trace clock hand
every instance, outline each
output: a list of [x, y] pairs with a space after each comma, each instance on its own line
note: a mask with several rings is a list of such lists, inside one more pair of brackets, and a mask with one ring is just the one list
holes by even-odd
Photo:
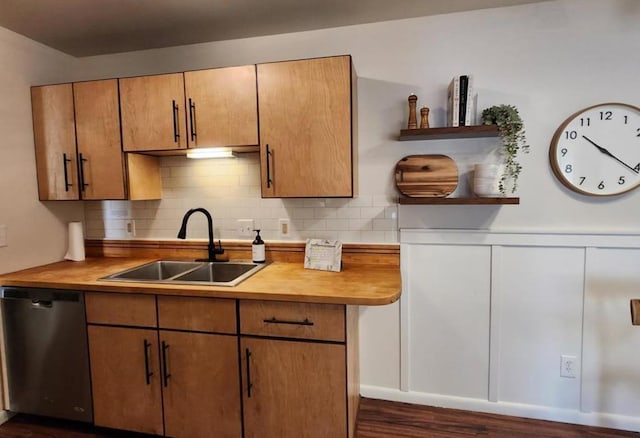
[[640, 172], [618, 158], [611, 153], [606, 149], [598, 145], [586, 136], [582, 135], [582, 137], [594, 146], [602, 153], [612, 158], [620, 163], [632, 171], [637, 174], [640, 173]]

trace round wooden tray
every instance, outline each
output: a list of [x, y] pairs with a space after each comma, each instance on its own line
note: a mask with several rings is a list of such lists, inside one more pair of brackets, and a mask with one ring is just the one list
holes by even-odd
[[395, 177], [396, 185], [399, 191], [406, 196], [411, 197], [445, 197], [452, 193], [456, 188], [458, 184], [458, 171], [457, 166], [454, 160], [446, 155], [433, 154], [431, 155], [413, 155], [402, 158], [396, 165], [395, 172]]

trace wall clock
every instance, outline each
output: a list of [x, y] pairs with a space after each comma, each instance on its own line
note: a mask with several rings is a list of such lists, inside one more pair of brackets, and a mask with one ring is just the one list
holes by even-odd
[[594, 196], [609, 196], [616, 195], [632, 190], [640, 185], [640, 108], [631, 105], [619, 103], [604, 103], [585, 108], [568, 117], [557, 129], [551, 142], [549, 153], [550, 164], [556, 177], [568, 188], [580, 194]]

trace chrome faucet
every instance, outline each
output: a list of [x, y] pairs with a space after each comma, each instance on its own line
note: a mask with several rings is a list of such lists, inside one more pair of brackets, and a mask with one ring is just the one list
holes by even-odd
[[186, 231], [188, 219], [193, 213], [200, 212], [206, 216], [208, 223], [208, 236], [209, 240], [208, 245], [208, 259], [203, 261], [216, 262], [216, 254], [223, 254], [224, 250], [222, 247], [221, 241], [218, 242], [219, 246], [217, 249], [214, 242], [213, 225], [213, 219], [209, 212], [203, 208], [195, 208], [187, 211], [183, 218], [181, 227], [176, 238], [182, 239], [186, 239]]

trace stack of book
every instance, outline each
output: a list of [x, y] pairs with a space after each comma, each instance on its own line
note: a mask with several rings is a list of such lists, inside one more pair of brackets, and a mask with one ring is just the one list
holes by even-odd
[[451, 81], [448, 88], [448, 107], [447, 124], [452, 127], [476, 125], [476, 117], [476, 108], [477, 96], [473, 92], [473, 77], [470, 75], [462, 75], [460, 76], [455, 76]]

